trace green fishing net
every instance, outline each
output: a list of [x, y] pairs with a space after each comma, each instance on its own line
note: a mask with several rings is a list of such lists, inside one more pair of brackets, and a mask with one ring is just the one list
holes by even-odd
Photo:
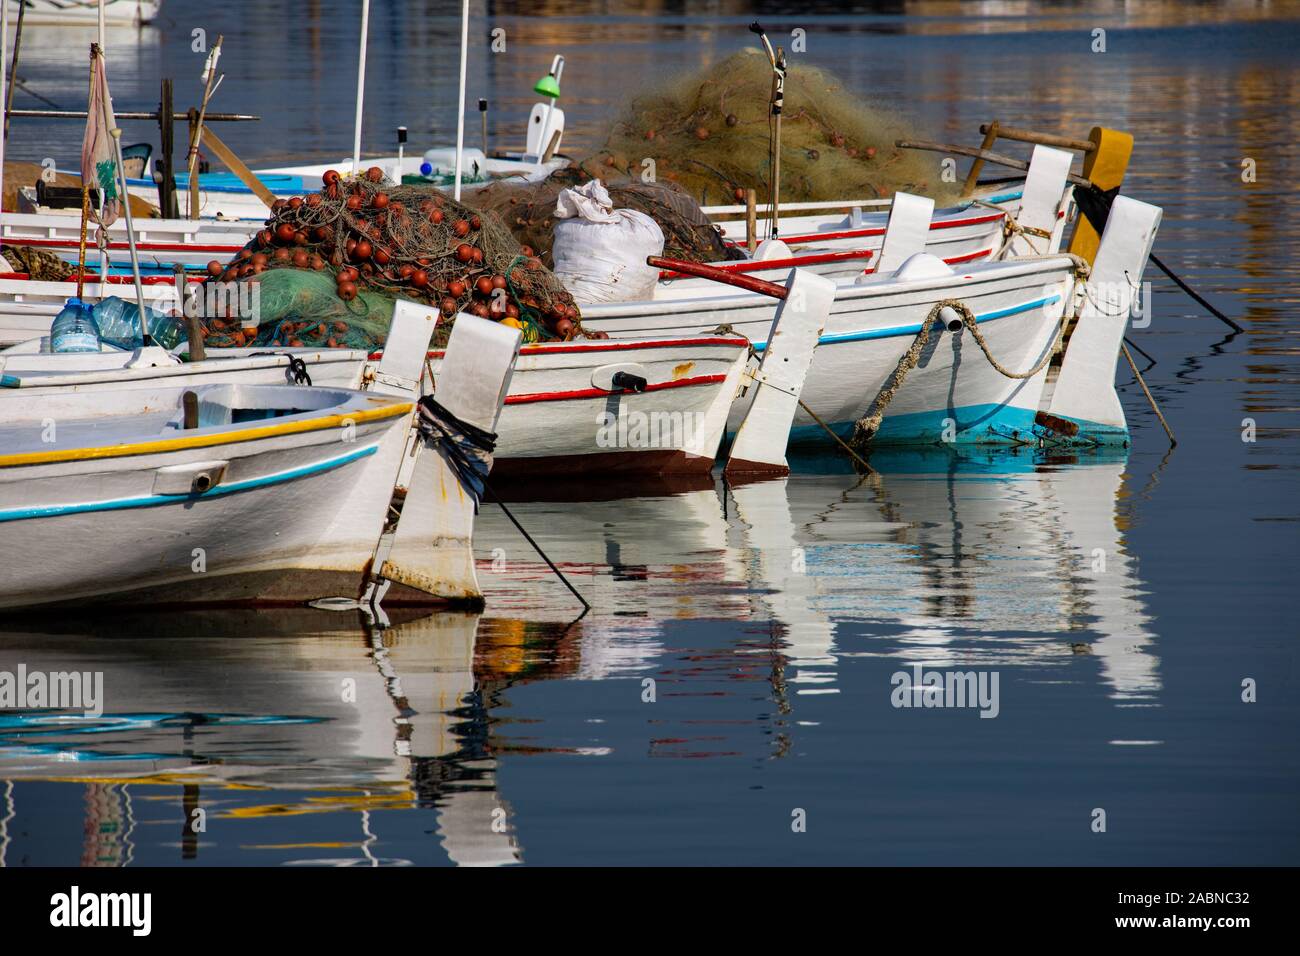
[[[614, 123], [602, 148], [580, 164], [587, 174], [605, 179], [620, 174], [640, 178], [651, 158], [657, 180], [678, 183], [704, 206], [743, 202], [744, 188], [756, 188], [760, 202], [767, 201], [771, 176], [769, 153], [771, 70], [767, 57], [748, 48], [694, 74], [689, 74], [632, 99]], [[944, 200], [957, 197], [959, 186], [941, 180], [939, 156], [894, 147], [895, 139], [917, 137], [898, 116], [847, 91], [830, 73], [805, 65], [798, 55], [790, 57], [785, 86], [780, 158], [782, 202], [842, 200], [848, 198], [887, 198], [899, 189]]]
[[271, 270], [244, 281], [251, 285], [241, 293], [236, 289], [230, 294], [235, 301], [255, 306], [258, 322], [254, 336], [247, 335], [237, 307], [229, 307], [230, 316], [211, 316], [204, 320], [205, 345], [209, 347], [268, 346], [338, 347], [372, 350], [383, 346], [392, 317], [395, 297], [369, 291], [360, 291], [355, 299], [345, 301], [337, 296], [335, 279], [328, 272], [283, 268]]

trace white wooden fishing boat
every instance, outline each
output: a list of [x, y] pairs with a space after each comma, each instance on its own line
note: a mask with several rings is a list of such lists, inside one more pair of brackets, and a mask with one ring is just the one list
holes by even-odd
[[[765, 331], [772, 348], [751, 362], [748, 340], [734, 335], [706, 334], [667, 338], [631, 338], [619, 341], [585, 340], [523, 346], [499, 425], [493, 478], [529, 480], [554, 475], [601, 476], [707, 474], [713, 465], [730, 416], [743, 437], [736, 441], [741, 454], [728, 469], [758, 476], [789, 472], [785, 462], [786, 441], [798, 396], [830, 308], [835, 285], [825, 278], [794, 269]], [[430, 353], [436, 369], [442, 362], [441, 351]]]
[[93, 392], [104, 396], [89, 413], [100, 416], [174, 407], [177, 391], [215, 384], [271, 385], [296, 383], [303, 373], [311, 385], [357, 389], [372, 381], [378, 365], [364, 350], [334, 349], [280, 349], [272, 351], [249, 348], [211, 350], [203, 361], [183, 361], [175, 354], [156, 346], [127, 351], [108, 348], [98, 353], [54, 353], [38, 350], [43, 341], [33, 340], [0, 352], [0, 417], [6, 422], [43, 419], [48, 413], [49, 401], [62, 395]]
[[[3, 0], [9, 8], [10, 23], [16, 22], [20, 6], [25, 2], [27, 9], [23, 21], [28, 25], [51, 25], [94, 26], [98, 21], [101, 0]], [[159, 16], [162, 0], [102, 0], [104, 23], [116, 26], [150, 23]]]
[[[396, 601], [462, 600], [479, 597], [469, 543], [476, 500], [442, 447], [429, 448], [412, 425], [428, 341], [437, 320], [429, 311], [399, 304], [385, 357], [370, 391], [279, 385], [219, 384], [188, 388], [183, 377], [149, 388], [53, 387], [42, 402], [9, 409], [1, 393], [0, 545], [33, 558], [0, 586], [0, 607], [129, 598], [165, 602], [299, 602], [340, 595], [360, 599], [378, 585]], [[518, 345], [517, 331], [471, 318], [454, 332], [448, 349], [458, 355], [439, 399], [460, 420], [490, 432], [496, 421]], [[181, 428], [184, 393], [199, 396], [197, 427]], [[197, 547], [204, 554], [201, 571], [194, 568]], [[402, 516], [395, 525], [388, 519], [393, 506]]]
[[[0, 466], [0, 541], [6, 552], [24, 558], [10, 564], [0, 588], [0, 607], [9, 608], [117, 597], [160, 602], [308, 600], [362, 591], [410, 427], [413, 401], [335, 389], [219, 385], [199, 389], [200, 427], [185, 430], [176, 409], [106, 419], [85, 414], [99, 397], [92, 393], [48, 401], [49, 424], [4, 425]], [[346, 421], [353, 422], [351, 442], [340, 439]]]
[[[69, 298], [77, 295], [77, 285], [74, 279], [56, 281], [36, 280], [11, 275], [7, 278], [0, 278], [0, 349], [49, 335], [53, 320]], [[177, 303], [175, 278], [158, 276], [143, 279], [141, 288], [146, 305], [167, 313]], [[94, 301], [115, 294], [135, 301], [135, 291], [129, 277], [109, 276], [107, 283], [89, 280], [85, 282], [82, 297], [88, 301]]]
[[[1033, 243], [1033, 253], [1055, 252], [1074, 212], [1065, 176], [1069, 168], [1068, 153], [1043, 147], [1036, 150], [1028, 180], [973, 197], [979, 200], [933, 211], [925, 250], [954, 265], [995, 257], [1006, 245], [1007, 216], [1031, 228], [1048, 226], [1049, 239]], [[893, 204], [892, 199], [872, 201], [783, 205], [779, 224], [781, 246], [764, 250], [766, 258], [781, 258], [780, 248], [793, 250], [799, 265], [830, 276], [874, 269], [873, 255], [881, 249]], [[232, 258], [264, 224], [267, 209], [259, 203], [246, 218], [187, 220], [149, 219], [137, 223], [137, 249], [144, 268], [170, 270], [175, 263], [195, 267]], [[68, 213], [0, 213], [0, 237], [5, 241], [47, 249], [72, 263], [78, 258], [79, 218]], [[350, 159], [338, 163], [265, 170], [268, 184], [275, 187], [274, 176], [283, 177], [284, 197], [318, 189], [318, 179], [327, 168], [350, 169]], [[719, 215], [718, 226], [727, 242], [741, 248], [745, 239], [745, 221], [722, 218], [745, 207], [705, 207], [704, 212]], [[111, 257], [121, 260], [127, 251], [125, 224], [120, 222], [109, 228]], [[366, 161], [388, 169], [398, 163], [396, 156], [388, 160]], [[727, 268], [746, 268], [750, 263], [726, 263]], [[537, 173], [545, 176], [558, 160]], [[244, 189], [237, 181], [224, 187]]]
[[[838, 281], [835, 302], [802, 396], [814, 414], [843, 436], [866, 414], [933, 311], [942, 301], [957, 300], [971, 311], [993, 358], [1014, 375], [1038, 369], [1027, 378], [1012, 378], [996, 370], [961, 323], [941, 331], [891, 401], [875, 438], [882, 442], [925, 443], [939, 442], [1012, 444], [1041, 442], [1125, 443], [1128, 432], [1114, 389], [1115, 365], [1133, 299], [1133, 289], [1144, 269], [1161, 215], [1157, 208], [1123, 197], [1116, 201], [1088, 284], [1079, 281], [1081, 260], [1065, 254], [972, 265], [957, 272], [927, 253], [917, 252], [895, 273]], [[586, 305], [583, 324], [619, 339], [652, 335], [697, 335], [727, 324], [763, 350], [773, 309], [754, 293], [720, 293], [682, 286], [658, 291], [653, 301]], [[803, 410], [795, 418], [794, 442], [824, 439], [820, 425]], [[1087, 307], [1092, 290], [1116, 305], [1112, 316]], [[751, 277], [713, 275], [714, 279], [742, 286]], [[1061, 342], [1059, 364], [1046, 361]], [[950, 326], [958, 317], [950, 309], [944, 320]], [[691, 264], [675, 264], [680, 271], [692, 272]]]

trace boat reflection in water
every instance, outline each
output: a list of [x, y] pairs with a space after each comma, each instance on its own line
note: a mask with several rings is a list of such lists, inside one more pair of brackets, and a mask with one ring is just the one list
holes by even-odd
[[[883, 474], [859, 477], [837, 458], [798, 462], [790, 479], [727, 488], [707, 478], [686, 488], [640, 488], [642, 497], [620, 498], [625, 488], [556, 489], [563, 501], [516, 500], [510, 507], [595, 607], [576, 622], [573, 600], [495, 507], [485, 504], [475, 534], [490, 616], [390, 608], [388, 622], [367, 621], [357, 610], [216, 611], [0, 623], [0, 670], [104, 672], [104, 714], [0, 711], [0, 862], [74, 862], [42, 857], [56, 834], [85, 827], [81, 861], [88, 865], [160, 864], [184, 860], [295, 865], [509, 864], [524, 861], [528, 821], [546, 808], [547, 792], [528, 798], [523, 830], [496, 782], [501, 765], [551, 753], [600, 759], [616, 748], [605, 722], [611, 695], [567, 696], [557, 712], [519, 689], [532, 681], [657, 680], [675, 703], [648, 719], [637, 692], [623, 696], [621, 757], [781, 756], [790, 752], [818, 696], [840, 694], [850, 657], [875, 657], [931, 667], [1033, 669], [1036, 681], [1101, 681], [1117, 706], [1156, 706], [1162, 688], [1141, 584], [1125, 543], [1128, 483], [1123, 459], [1058, 460], [999, 452], [988, 457], [897, 453], [872, 458]], [[856, 726], [856, 714], [821, 706], [816, 718]], [[82, 802], [64, 797], [72, 786], [85, 790]], [[560, 725], [582, 726], [580, 740]]]
[[[64, 712], [11, 711], [0, 716], [0, 792], [23, 829], [38, 829], [42, 819], [15, 803], [14, 781], [60, 781], [85, 786], [83, 866], [170, 862], [176, 856], [139, 858], [135, 845], [159, 840], [158, 823], [179, 824], [181, 859], [192, 859], [216, 841], [232, 840], [245, 854], [239, 862], [299, 865], [400, 865], [418, 861], [385, 854], [403, 843], [383, 834], [388, 811], [419, 808], [435, 812], [435, 834], [446, 862], [496, 866], [521, 860], [507, 805], [495, 792], [496, 761], [489, 749], [487, 703], [499, 683], [490, 671], [474, 674], [478, 614], [424, 612], [381, 629], [350, 613], [303, 609], [268, 612], [222, 611], [113, 616], [96, 622], [70, 620], [57, 626], [6, 622], [0, 632], [0, 667], [12, 671], [19, 661], [28, 671], [103, 671], [104, 711], [100, 718]], [[139, 812], [160, 801], [172, 802], [176, 787], [182, 788], [183, 818]], [[0, 866], [16, 826], [0, 826]]]
[[[662, 652], [660, 622], [671, 619], [717, 618], [769, 625], [784, 682], [796, 694], [835, 692], [837, 660], [847, 653], [890, 656], [935, 667], [1064, 662], [1084, 652], [1096, 655], [1111, 697], [1130, 705], [1153, 702], [1161, 687], [1137, 570], [1125, 544], [1126, 461], [1122, 453], [1088, 457], [999, 452], [894, 452], [872, 456], [880, 475], [856, 476], [842, 458], [795, 459], [792, 478], [732, 487], [707, 483], [671, 494], [631, 499], [602, 496], [599, 489], [563, 489], [566, 501], [517, 501], [512, 508], [597, 609], [578, 625], [582, 650], [578, 676], [594, 678], [647, 672]], [[572, 601], [497, 511], [486, 508], [475, 531], [481, 574], [493, 613], [564, 617]], [[839, 646], [836, 634], [847, 625], [869, 639]]]

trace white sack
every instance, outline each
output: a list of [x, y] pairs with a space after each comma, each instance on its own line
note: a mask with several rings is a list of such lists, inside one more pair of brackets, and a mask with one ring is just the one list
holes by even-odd
[[554, 273], [579, 304], [588, 303], [652, 299], [660, 270], [645, 263], [647, 256], [662, 254], [664, 243], [663, 231], [652, 218], [635, 210], [614, 208], [602, 181], [593, 180], [580, 187], [564, 189], [557, 198], [553, 245]]

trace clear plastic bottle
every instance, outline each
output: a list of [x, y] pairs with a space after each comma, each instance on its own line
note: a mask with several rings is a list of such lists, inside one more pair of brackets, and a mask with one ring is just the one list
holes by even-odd
[[[111, 295], [94, 306], [94, 315], [104, 342], [122, 349], [133, 349], [141, 347], [142, 343], [138, 304]], [[187, 336], [183, 321], [176, 317], [166, 315], [153, 308], [146, 307], [149, 324], [149, 332], [154, 343], [166, 349], [170, 349], [181, 343]]]
[[51, 325], [50, 344], [52, 352], [97, 352], [101, 350], [101, 338], [99, 329], [90, 306], [78, 298], [72, 297], [67, 299], [64, 307], [56, 317]]

